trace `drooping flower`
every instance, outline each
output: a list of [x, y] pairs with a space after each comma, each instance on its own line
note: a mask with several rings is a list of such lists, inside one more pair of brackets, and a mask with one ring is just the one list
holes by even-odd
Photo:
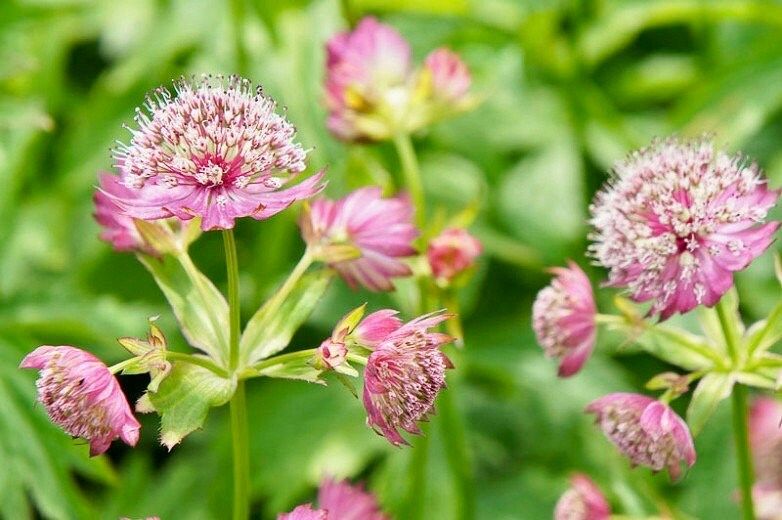
[[297, 507], [291, 512], [278, 515], [277, 520], [327, 520], [330, 518], [326, 511], [322, 509], [313, 510], [311, 504], [305, 504]]
[[336, 201], [323, 198], [314, 201], [302, 214], [300, 226], [304, 238], [315, 257], [325, 262], [335, 269], [353, 289], [360, 285], [372, 291], [393, 290], [392, 277], [410, 276], [411, 270], [400, 258], [412, 255], [416, 252], [411, 242], [418, 236], [418, 229], [412, 224], [413, 208], [407, 196], [383, 199], [379, 188], [369, 187], [359, 189]]
[[426, 57], [424, 65], [430, 76], [432, 84], [432, 97], [439, 102], [450, 104], [454, 104], [463, 100], [469, 91], [471, 80], [469, 70], [457, 53], [445, 48], [439, 48], [432, 52]]
[[284, 209], [295, 201], [310, 197], [321, 189], [321, 172], [290, 188], [281, 188], [305, 169], [306, 152], [294, 141], [295, 129], [285, 118], [275, 112], [276, 104], [259, 89], [254, 90], [247, 80], [232, 76], [226, 79], [206, 77], [198, 81], [181, 80], [175, 84], [176, 98], [162, 86], [146, 99], [144, 110], [138, 109], [135, 118], [138, 128], [130, 129], [132, 136], [129, 144], [120, 144], [114, 151], [116, 166], [121, 171], [119, 180], [133, 195], [106, 192], [128, 215], [139, 219], [152, 220], [174, 216], [183, 220], [202, 216], [202, 230], [233, 228], [236, 217], [251, 217], [259, 220], [268, 218]]
[[750, 445], [754, 461], [754, 468], [757, 482], [765, 485], [766, 489], [774, 487], [782, 493], [782, 401], [769, 397], [759, 397], [754, 400], [750, 409], [749, 420], [749, 435]]
[[652, 301], [650, 312], [665, 319], [678, 312], [684, 313], [699, 305], [713, 306], [733, 284], [733, 273], [745, 268], [770, 245], [779, 222], [763, 223], [779, 196], [779, 191], [770, 190], [758, 166], [739, 155], [731, 156], [714, 148], [706, 138], [690, 141], [670, 138], [656, 141], [649, 147], [633, 153], [615, 166], [611, 181], [596, 197], [592, 206], [593, 243], [589, 250], [598, 262], [609, 270], [608, 286], [627, 288], [635, 302]]
[[133, 415], [126, 399], [116, 379], [102, 362], [92, 354], [71, 346], [41, 346], [25, 357], [20, 368], [32, 368], [41, 370], [37, 384], [39, 401], [43, 404], [51, 420], [69, 434], [89, 440], [91, 456], [105, 452], [113, 440], [119, 438], [131, 446], [135, 446], [139, 438], [140, 425]]
[[454, 367], [439, 347], [453, 340], [449, 335], [428, 331], [450, 316], [442, 313], [434, 313], [419, 317], [403, 325], [377, 344], [368, 359], [364, 375], [363, 401], [368, 415], [367, 424], [395, 445], [408, 444], [398, 430], [404, 430], [412, 434], [420, 434], [417, 422], [427, 419], [434, 411], [434, 402], [438, 394], [446, 385], [445, 370]]
[[476, 258], [482, 253], [482, 246], [479, 240], [461, 228], [449, 228], [430, 241], [427, 250], [427, 259], [434, 276], [440, 283], [448, 283], [474, 265]]
[[364, 489], [362, 485], [352, 485], [348, 480], [338, 481], [327, 477], [320, 485], [318, 496], [319, 507], [327, 511], [327, 518], [337, 520], [388, 520], [387, 516], [382, 512], [375, 496]]
[[611, 514], [610, 506], [601, 491], [589, 477], [579, 473], [571, 477], [571, 487], [561, 496], [556, 505], [554, 515], [554, 520], [607, 520]]
[[687, 425], [679, 416], [664, 403], [643, 395], [628, 393], [612, 393], [594, 401], [586, 407], [586, 412], [595, 414], [597, 423], [609, 440], [635, 465], [644, 465], [656, 471], [666, 469], [673, 480], [680, 478], [682, 461], [690, 468], [695, 462], [696, 454], [691, 434]]
[[570, 262], [568, 268], [554, 268], [550, 271], [556, 276], [550, 285], [539, 292], [533, 305], [533, 327], [538, 341], [548, 356], [561, 359], [558, 374], [562, 377], [569, 377], [578, 372], [589, 357], [594, 347], [596, 336], [595, 318], [597, 310], [590, 281], [577, 264]]

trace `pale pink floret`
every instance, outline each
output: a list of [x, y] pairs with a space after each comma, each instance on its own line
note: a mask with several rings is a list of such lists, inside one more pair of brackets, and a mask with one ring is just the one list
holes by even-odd
[[431, 75], [433, 97], [447, 103], [455, 103], [463, 99], [469, 91], [471, 80], [468, 68], [457, 54], [445, 48], [439, 48], [429, 54], [425, 60], [424, 65]]
[[749, 439], [754, 461], [754, 467], [757, 481], [768, 489], [773, 487], [782, 493], [782, 401], [769, 397], [759, 397], [754, 400], [750, 409], [749, 420]]
[[[387, 291], [393, 289], [392, 278], [411, 275], [410, 267], [400, 259], [414, 254], [413, 242], [418, 235], [418, 229], [412, 224], [413, 208], [407, 196], [383, 199], [379, 188], [369, 187], [357, 190], [339, 200], [320, 199], [312, 202], [310, 208], [302, 214], [300, 225], [304, 239], [316, 256], [334, 268], [353, 289], [360, 285], [372, 291]], [[344, 254], [345, 247], [355, 250], [354, 254]]]
[[611, 514], [610, 506], [601, 491], [589, 477], [583, 474], [576, 474], [571, 479], [571, 487], [561, 496], [556, 505], [554, 515], [554, 520], [608, 520]]
[[362, 128], [358, 121], [364, 112], [372, 112], [392, 90], [408, 83], [411, 73], [411, 51], [409, 45], [395, 29], [379, 22], [373, 16], [362, 19], [353, 31], [340, 33], [331, 38], [327, 43], [326, 78], [326, 98], [329, 114], [327, 123], [329, 130], [341, 139], [348, 140], [371, 138]]
[[386, 338], [393, 332], [399, 329], [403, 324], [402, 320], [398, 317], [398, 311], [390, 309], [383, 309], [370, 314], [363, 318], [352, 333], [351, 336], [358, 344], [369, 348], [373, 348]]
[[388, 520], [389, 517], [382, 512], [377, 500], [373, 494], [365, 490], [362, 485], [351, 485], [349, 481], [337, 481], [327, 477], [320, 485], [318, 496], [319, 507], [327, 511], [327, 518], [335, 520]]
[[684, 313], [699, 305], [713, 306], [733, 284], [733, 273], [745, 268], [770, 245], [779, 226], [778, 222], [763, 223], [779, 196], [779, 191], [770, 190], [758, 166], [739, 155], [732, 156], [715, 149], [708, 139], [688, 141], [670, 138], [656, 141], [649, 147], [636, 152], [615, 166], [611, 181], [596, 197], [591, 208], [594, 244], [589, 249], [598, 263], [609, 269], [608, 285], [627, 288], [635, 302], [652, 301], [650, 312], [665, 319], [678, 312]]
[[445, 334], [427, 331], [450, 317], [446, 314], [434, 313], [419, 317], [398, 328], [378, 344], [368, 359], [364, 375], [365, 381], [363, 395], [363, 401], [368, 415], [367, 424], [395, 445], [408, 444], [400, 434], [400, 429], [413, 434], [420, 434], [417, 422], [427, 420], [434, 411], [434, 403], [438, 393], [446, 386], [445, 370], [453, 367], [450, 361], [439, 348], [454, 339]]
[[691, 434], [687, 425], [670, 407], [659, 401], [643, 395], [628, 393], [612, 393], [594, 401], [586, 407], [586, 412], [595, 414], [597, 423], [607, 437], [633, 464], [646, 466], [656, 471], [667, 469], [672, 479], [677, 480], [681, 475], [681, 462], [685, 463], [688, 468], [695, 464], [696, 454]]
[[322, 188], [321, 172], [290, 188], [281, 188], [305, 169], [306, 152], [294, 141], [295, 129], [284, 117], [276, 113], [276, 103], [245, 80], [234, 76], [226, 79], [205, 78], [199, 81], [181, 80], [175, 84], [176, 97], [161, 86], [148, 97], [143, 110], [139, 109], [135, 118], [138, 128], [130, 129], [132, 136], [129, 145], [121, 144], [113, 151], [117, 167], [121, 169], [120, 182], [133, 192], [132, 196], [106, 192], [129, 215], [139, 219], [152, 220], [174, 216], [185, 221], [199, 215], [204, 230], [233, 228], [235, 218], [246, 217], [265, 219], [281, 211], [297, 200], [309, 198]]
[[87, 439], [90, 444], [90, 453], [93, 457], [106, 451], [114, 439], [119, 438], [129, 445], [135, 446], [139, 438], [140, 425], [133, 415], [126, 399], [116, 379], [100, 360], [88, 352], [69, 346], [41, 346], [25, 357], [20, 367], [40, 369], [40, 376], [37, 383], [39, 401], [43, 404], [51, 420], [72, 436]]
[[461, 228], [448, 228], [430, 241], [427, 250], [427, 258], [434, 277], [439, 280], [450, 281], [473, 266], [475, 261], [482, 251], [482, 246], [479, 240]]
[[577, 264], [569, 262], [568, 268], [554, 268], [550, 271], [557, 275], [549, 286], [540, 291], [533, 305], [533, 326], [537, 339], [547, 356], [560, 359], [559, 373], [560, 377], [569, 377], [578, 372], [592, 353], [596, 338], [595, 316], [597, 311], [590, 281]]
[[311, 504], [305, 504], [297, 507], [291, 512], [278, 515], [277, 520], [331, 520], [326, 510], [321, 509], [313, 510]]

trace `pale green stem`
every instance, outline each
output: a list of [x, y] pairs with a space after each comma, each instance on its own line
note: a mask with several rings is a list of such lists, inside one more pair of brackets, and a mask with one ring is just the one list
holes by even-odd
[[426, 222], [425, 209], [425, 201], [420, 169], [410, 135], [406, 133], [402, 133], [395, 136], [394, 141], [395, 147], [401, 163], [404, 177], [405, 186], [411, 197], [415, 210], [417, 223], [419, 228], [423, 228]]
[[264, 305], [266, 314], [272, 315], [276, 312], [293, 290], [298, 282], [305, 273], [314, 260], [312, 253], [307, 249], [287, 278], [283, 284], [269, 299]]
[[111, 374], [116, 374], [125, 368], [138, 360], [138, 357], [132, 357], [109, 367], [108, 368]]
[[318, 349], [315, 348], [309, 349], [291, 352], [266, 359], [256, 364], [251, 368], [256, 375], [262, 375], [261, 372], [266, 369], [287, 363], [291, 361], [294, 361], [311, 357], [315, 355]]
[[366, 366], [368, 362], [368, 358], [354, 353], [348, 353], [347, 357], [348, 361], [350, 361], [354, 362], [363, 366]]
[[181, 361], [205, 368], [217, 375], [224, 378], [228, 378], [229, 374], [226, 370], [213, 362], [209, 359], [192, 355], [190, 354], [178, 352], [166, 351], [166, 360], [174, 360]]

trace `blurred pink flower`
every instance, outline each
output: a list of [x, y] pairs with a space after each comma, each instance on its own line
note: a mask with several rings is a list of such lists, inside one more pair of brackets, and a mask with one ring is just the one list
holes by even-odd
[[411, 275], [410, 267], [399, 259], [416, 253], [412, 243], [418, 235], [418, 229], [412, 224], [413, 208], [408, 198], [404, 196], [382, 199], [380, 188], [370, 187], [359, 189], [336, 201], [323, 198], [314, 201], [302, 214], [300, 225], [304, 239], [317, 258], [334, 268], [353, 289], [360, 285], [372, 291], [384, 291], [393, 290], [392, 278]]
[[571, 478], [571, 486], [560, 498], [555, 507], [554, 520], [609, 520], [611, 513], [610, 506], [600, 490], [588, 476], [578, 473]]
[[318, 495], [319, 507], [327, 511], [327, 518], [334, 520], [388, 520], [387, 516], [382, 512], [375, 496], [366, 490], [360, 485], [351, 485], [349, 481], [337, 481], [327, 477], [321, 484]]
[[465, 230], [460, 228], [448, 228], [430, 241], [427, 250], [427, 257], [432, 273], [436, 279], [448, 282], [452, 281], [455, 277], [473, 266], [477, 257], [482, 253], [482, 246], [480, 241]]
[[294, 141], [295, 129], [285, 118], [275, 112], [276, 104], [258, 88], [254, 90], [247, 80], [233, 76], [226, 79], [209, 77], [196, 81], [181, 80], [175, 84], [176, 98], [162, 86], [146, 99], [144, 110], [138, 109], [135, 118], [138, 128], [129, 128], [132, 136], [129, 144], [120, 144], [114, 151], [116, 166], [122, 170], [119, 180], [133, 195], [103, 191], [131, 217], [150, 220], [174, 216], [184, 221], [200, 215], [203, 230], [233, 228], [235, 218], [248, 217], [266, 219], [288, 207], [294, 201], [310, 197], [322, 189], [321, 172], [290, 188], [280, 188], [306, 169], [306, 152]]
[[424, 66], [431, 76], [432, 84], [432, 95], [437, 99], [447, 103], [456, 103], [464, 99], [470, 89], [471, 79], [468, 69], [457, 53], [445, 48], [439, 48], [432, 52], [426, 57]]
[[369, 356], [364, 375], [365, 380], [363, 398], [368, 417], [367, 424], [395, 445], [408, 444], [399, 433], [400, 428], [412, 434], [420, 434], [417, 422], [427, 419], [434, 411], [434, 402], [438, 394], [446, 385], [445, 370], [454, 367], [439, 347], [453, 340], [449, 335], [427, 331], [451, 316], [441, 313], [432, 313], [415, 319], [401, 326], [380, 342]]
[[43, 404], [51, 420], [70, 435], [87, 439], [90, 444], [90, 454], [94, 456], [105, 452], [113, 440], [119, 437], [130, 446], [135, 446], [139, 438], [140, 425], [133, 415], [126, 399], [115, 377], [100, 360], [88, 352], [69, 346], [41, 346], [25, 357], [19, 367], [40, 369], [40, 376], [37, 383], [39, 401]]
[[752, 491], [755, 512], [757, 520], [782, 520], [782, 488], [774, 484], [759, 482], [754, 485]]
[[326, 511], [322, 509], [313, 510], [311, 504], [305, 504], [297, 507], [291, 512], [278, 515], [277, 520], [327, 520], [330, 518]]
[[752, 401], [749, 417], [749, 433], [751, 450], [753, 455], [756, 480], [767, 487], [776, 487], [778, 491], [782, 492], [782, 402], [772, 397], [758, 397]]
[[687, 425], [679, 416], [664, 403], [643, 395], [628, 393], [612, 393], [594, 401], [586, 407], [586, 412], [595, 414], [597, 423], [607, 437], [634, 464], [647, 466], [656, 471], [667, 469], [672, 479], [677, 480], [681, 475], [681, 462], [690, 467], [695, 463], [696, 454], [691, 434]]
[[371, 348], [375, 347], [393, 332], [399, 329], [403, 324], [402, 320], [398, 317], [398, 311], [390, 309], [384, 309], [375, 312], [363, 318], [351, 335], [356, 342], [363, 346]]
[[636, 302], [652, 301], [650, 313], [665, 319], [678, 312], [684, 313], [699, 305], [713, 306], [733, 284], [733, 272], [744, 269], [771, 244], [779, 222], [762, 223], [777, 200], [780, 192], [770, 190], [757, 165], [738, 155], [731, 156], [715, 149], [708, 139], [688, 141], [670, 138], [656, 141], [649, 147], [633, 153], [615, 166], [611, 181], [597, 195], [591, 208], [594, 232], [591, 253], [601, 265], [609, 269], [608, 285], [627, 288]]
[[556, 276], [550, 285], [539, 292], [533, 306], [533, 326], [538, 342], [543, 348], [547, 356], [561, 359], [558, 374], [562, 377], [569, 377], [578, 372], [592, 353], [596, 337], [595, 317], [597, 311], [590, 281], [578, 265], [571, 261], [566, 268], [554, 268], [550, 270]]

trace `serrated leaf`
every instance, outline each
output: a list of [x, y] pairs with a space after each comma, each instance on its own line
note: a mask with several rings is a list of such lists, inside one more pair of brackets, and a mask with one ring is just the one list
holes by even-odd
[[170, 449], [177, 444], [187, 435], [202, 426], [207, 416], [209, 408], [225, 404], [232, 396], [236, 386], [236, 380], [222, 378], [207, 369], [186, 362], [175, 362], [168, 376], [161, 383], [157, 392], [147, 392], [148, 400], [161, 417], [161, 442]]
[[325, 269], [306, 275], [302, 277], [282, 304], [276, 309], [269, 308], [269, 301], [258, 310], [248, 323], [241, 338], [240, 351], [246, 365], [251, 365], [276, 353], [287, 347], [293, 335], [309, 316], [327, 288], [332, 277], [331, 273]]
[[714, 372], [706, 375], [701, 380], [693, 393], [692, 399], [687, 411], [687, 421], [693, 435], [697, 435], [702, 429], [717, 407], [720, 401], [728, 397], [735, 381], [733, 373], [718, 373]]
[[176, 258], [169, 256], [158, 259], [142, 255], [137, 257], [149, 271], [166, 297], [180, 325], [183, 334], [190, 345], [206, 353], [222, 366], [226, 366], [229, 354], [228, 333], [228, 305], [223, 296], [210, 280], [198, 270], [187, 255], [183, 254]]

